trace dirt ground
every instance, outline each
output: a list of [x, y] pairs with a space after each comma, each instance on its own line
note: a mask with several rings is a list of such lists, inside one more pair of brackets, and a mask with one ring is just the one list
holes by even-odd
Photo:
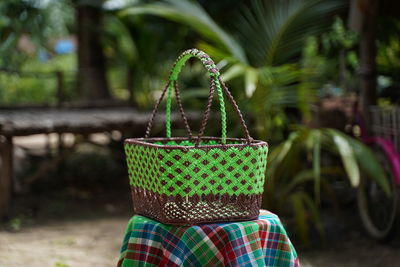
[[21, 266], [41, 267], [52, 266], [60, 267], [96, 266], [102, 267], [111, 266], [115, 266], [118, 258], [118, 252], [123, 232], [127, 218], [119, 217], [121, 218], [105, 218], [93, 220], [75, 221], [71, 221], [56, 223], [50, 223], [24, 228], [16, 233], [4, 231], [0, 233], [0, 266], [4, 267]]
[[[11, 220], [0, 225], [0, 267], [16, 267], [20, 266], [41, 267], [55, 267], [116, 266], [119, 250], [126, 224], [131, 214], [128, 207], [130, 203], [124, 198], [113, 201], [112, 197], [113, 193], [107, 195], [106, 199], [102, 196], [98, 198], [69, 194], [61, 196], [50, 195], [45, 197], [29, 196], [19, 197], [14, 205]], [[129, 198], [129, 190], [126, 194]]]
[[[94, 154], [78, 157], [58, 173], [54, 172], [44, 179], [39, 181], [27, 194], [20, 193], [14, 197], [9, 219], [0, 223], [0, 267], [79, 267], [94, 266], [101, 267], [116, 266], [119, 255], [119, 250], [126, 225], [132, 213], [132, 207], [126, 173], [118, 174], [119, 167], [108, 166], [109, 158], [116, 155], [104, 155], [105, 161], [95, 157], [100, 153], [96, 150]], [[337, 218], [328, 213], [324, 222], [326, 230], [326, 242], [314, 242], [313, 248], [304, 248], [294, 237], [292, 240], [298, 252], [302, 267], [321, 267], [346, 266], [350, 267], [367, 266], [400, 266], [400, 234], [391, 242], [387, 244], [380, 244], [367, 238], [363, 232], [354, 208], [350, 208], [343, 217]], [[287, 228], [290, 236], [293, 229]], [[99, 179], [103, 174], [107, 179]], [[39, 146], [43, 147], [43, 139]], [[35, 142], [28, 140], [30, 145]], [[124, 164], [122, 155], [120, 161]], [[68, 180], [68, 175], [74, 178]], [[88, 159], [92, 161], [83, 162]]]
[[299, 251], [300, 261], [303, 267], [314, 267], [318, 266], [329, 267], [339, 266], [350, 267], [354, 267], [369, 266], [373, 267], [400, 266], [400, 246], [394, 243], [386, 244], [380, 244], [370, 240], [365, 237], [357, 237], [353, 236], [348, 239], [331, 245], [331, 246], [321, 249], [315, 248], [304, 251], [302, 250]]
[[[46, 197], [32, 198], [28, 196], [18, 200], [14, 213], [20, 215], [8, 222], [2, 224], [0, 232], [0, 267], [9, 267], [28, 266], [33, 267], [75, 267], [96, 266], [101, 267], [116, 266], [120, 244], [122, 240], [125, 226], [131, 214], [129, 199], [125, 197], [116, 201], [110, 200], [111, 195], [116, 195], [111, 193], [108, 197], [97, 199], [70, 199]], [[377, 243], [365, 237], [361, 231], [352, 231], [346, 232], [339, 230], [342, 236], [341, 238], [332, 238], [322, 246], [315, 246], [311, 249], [303, 249], [295, 243], [303, 267], [325, 266], [323, 267], [340, 266], [356, 267], [361, 266], [399, 266], [400, 260], [400, 247], [399, 242], [395, 241], [385, 245]], [[42, 203], [40, 207], [35, 206], [35, 203]], [[127, 191], [126, 197], [130, 197]]]

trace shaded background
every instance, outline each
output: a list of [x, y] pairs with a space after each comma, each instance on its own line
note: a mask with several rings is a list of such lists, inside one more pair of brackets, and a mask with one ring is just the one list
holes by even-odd
[[[367, 157], [367, 153], [344, 153], [336, 139], [352, 145], [349, 128], [354, 118], [354, 104], [358, 101], [368, 127], [371, 120], [366, 107], [373, 105], [389, 108], [399, 105], [400, 59], [400, 33], [399, 5], [396, 1], [358, 0], [314, 0], [190, 1], [186, 0], [142, 1], [137, 0], [77, 1], [12, 0], [0, 2], [0, 109], [1, 141], [5, 148], [12, 136], [13, 147], [0, 164], [2, 172], [0, 187], [0, 214], [3, 219], [0, 227], [0, 266], [85, 266], [92, 264], [107, 266], [116, 264], [119, 246], [125, 225], [133, 212], [122, 145], [124, 138], [144, 136], [144, 122], [167, 80], [171, 66], [182, 51], [194, 47], [206, 51], [215, 61], [244, 114], [252, 137], [269, 141], [271, 151], [263, 206], [281, 216], [305, 266], [389, 266], [400, 260], [398, 236], [394, 234], [392, 242], [381, 244], [369, 238], [363, 230], [357, 211], [356, 192], [364, 165], [376, 159]], [[203, 110], [208, 95], [208, 82], [202, 64], [190, 60], [182, 73], [180, 81], [184, 106], [192, 112], [191, 127], [198, 129], [198, 112]], [[229, 107], [229, 136], [241, 136], [240, 125]], [[95, 119], [114, 112], [116, 122], [97, 125]], [[219, 136], [219, 124], [217, 119], [210, 121], [207, 135]], [[25, 128], [16, 134], [6, 128], [18, 118]], [[163, 123], [158, 123], [154, 135], [164, 136]], [[294, 144], [286, 157], [281, 156], [288, 141]], [[175, 135], [185, 135], [181, 124], [177, 121]], [[12, 174], [7, 173], [7, 155], [12, 158]], [[54, 118], [47, 123], [40, 120], [41, 113]], [[10, 183], [5, 183], [6, 176], [11, 178]], [[54, 122], [61, 126], [55, 130]]]

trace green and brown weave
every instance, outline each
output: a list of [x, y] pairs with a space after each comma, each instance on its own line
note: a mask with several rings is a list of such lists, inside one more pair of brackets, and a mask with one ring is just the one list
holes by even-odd
[[[155, 219], [163, 223], [172, 224], [188, 225], [211, 222], [247, 220], [256, 218], [259, 214], [265, 177], [268, 149], [267, 143], [263, 141], [253, 140], [250, 136], [241, 114], [231, 94], [219, 77], [219, 72], [212, 60], [203, 52], [193, 49], [184, 52], [178, 59], [173, 69], [168, 83], [155, 107], [147, 128], [145, 138], [125, 139], [125, 148], [135, 213]], [[209, 71], [211, 83], [207, 106], [199, 133], [197, 137], [193, 137], [179, 97], [176, 80], [183, 65], [191, 57], [196, 57], [200, 59]], [[238, 139], [226, 137], [226, 116], [222, 91], [224, 90], [237, 112], [246, 138]], [[219, 98], [221, 114], [222, 137], [203, 137], [215, 89]], [[189, 137], [171, 137], [170, 120], [172, 89], [174, 89], [177, 100]], [[150, 132], [156, 112], [165, 94], [167, 94], [166, 126], [167, 138], [149, 138]]]

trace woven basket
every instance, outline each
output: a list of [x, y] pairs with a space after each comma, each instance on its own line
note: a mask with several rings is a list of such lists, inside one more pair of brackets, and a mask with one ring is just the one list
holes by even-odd
[[[168, 82], [155, 106], [147, 128], [145, 138], [125, 139], [125, 148], [135, 213], [146, 216], [166, 224], [190, 225], [202, 223], [250, 220], [258, 217], [261, 203], [267, 159], [268, 147], [267, 143], [263, 141], [253, 140], [250, 136], [240, 111], [228, 89], [219, 77], [219, 71], [208, 55], [196, 49], [192, 49], [184, 52], [177, 60], [173, 68]], [[207, 106], [203, 116], [201, 127], [197, 136], [193, 136], [183, 109], [180, 99], [176, 81], [179, 73], [185, 62], [192, 57], [200, 59], [208, 71], [210, 78], [210, 90]], [[226, 138], [226, 115], [224, 103], [223, 90], [233, 106], [240, 120], [245, 137], [242, 139]], [[214, 91], [218, 94], [222, 128], [221, 137], [204, 137], [203, 134], [209, 117]], [[170, 120], [173, 89], [189, 137], [171, 137], [171, 125]], [[167, 94], [166, 115], [166, 138], [149, 138], [155, 115], [165, 94]]]

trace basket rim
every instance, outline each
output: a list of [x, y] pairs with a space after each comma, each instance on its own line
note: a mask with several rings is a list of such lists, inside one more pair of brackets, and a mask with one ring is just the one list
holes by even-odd
[[[124, 144], [129, 144], [145, 146], [163, 149], [180, 149], [184, 150], [193, 149], [204, 149], [223, 148], [227, 149], [233, 147], [244, 147], [248, 146], [253, 147], [260, 147], [265, 146], [269, 147], [268, 143], [264, 141], [260, 140], [252, 140], [250, 145], [245, 138], [226, 138], [227, 141], [240, 141], [243, 143], [235, 144], [220, 144], [191, 146], [175, 145], [165, 145], [155, 144], [149, 141], [177, 141], [190, 140], [190, 137], [173, 137], [169, 138], [163, 137], [151, 137], [149, 138], [129, 138], [124, 140]], [[213, 137], [205, 136], [200, 139], [205, 140], [220, 140], [223, 138], [217, 137]], [[196, 138], [193, 136], [192, 140]]]

